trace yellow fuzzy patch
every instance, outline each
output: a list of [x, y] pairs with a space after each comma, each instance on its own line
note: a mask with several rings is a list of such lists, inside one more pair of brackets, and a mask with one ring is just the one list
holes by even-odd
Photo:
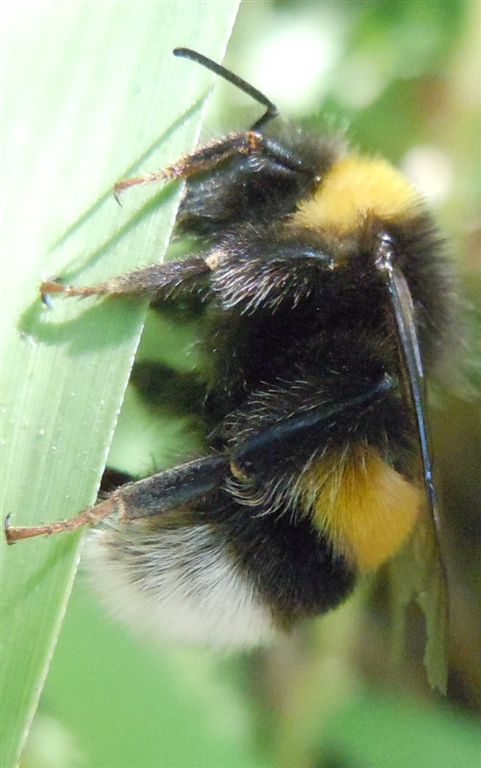
[[318, 460], [303, 478], [301, 493], [314, 511], [314, 521], [330, 539], [335, 551], [340, 552], [351, 562], [363, 570], [371, 570], [377, 568], [397, 551], [407, 539], [414, 526], [423, 501], [423, 493], [382, 460], [377, 450], [365, 448], [347, 456]]
[[404, 176], [387, 162], [379, 158], [369, 158], [353, 154], [344, 157], [335, 162], [311, 197], [301, 202], [290, 220], [291, 225], [333, 232], [340, 235], [352, 232], [371, 214], [386, 220], [401, 220], [413, 216], [420, 201], [419, 195]]

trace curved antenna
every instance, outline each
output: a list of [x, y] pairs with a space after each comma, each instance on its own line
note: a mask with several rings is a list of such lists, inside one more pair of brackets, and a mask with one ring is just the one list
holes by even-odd
[[213, 72], [251, 97], [260, 104], [266, 107], [266, 112], [252, 125], [251, 130], [256, 130], [279, 115], [278, 108], [261, 92], [253, 86], [226, 68], [200, 53], [188, 48], [178, 47], [173, 52], [175, 56], [187, 59], [195, 62]]

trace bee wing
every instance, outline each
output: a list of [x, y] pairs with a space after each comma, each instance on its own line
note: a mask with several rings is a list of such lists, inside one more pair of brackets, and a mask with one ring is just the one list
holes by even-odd
[[408, 542], [389, 565], [391, 584], [393, 627], [393, 648], [395, 656], [400, 659], [404, 647], [406, 631], [406, 615], [408, 606], [413, 600], [417, 602], [424, 616], [426, 633], [426, 641], [424, 655], [424, 662], [429, 685], [443, 694], [446, 694], [448, 661], [448, 595], [446, 577], [433, 518], [426, 510], [421, 516], [416, 528]]
[[[424, 368], [415, 319], [415, 311], [411, 294], [407, 281], [396, 263], [396, 249], [389, 235], [385, 233], [380, 239], [376, 265], [383, 277], [390, 296], [393, 325], [397, 339], [401, 374], [407, 402], [411, 405], [416, 427], [423, 483], [426, 497], [426, 507], [409, 542], [392, 564], [395, 600], [398, 605], [394, 607], [398, 625], [396, 637], [403, 638], [405, 608], [412, 599], [416, 599], [425, 617], [427, 636], [424, 661], [430, 685], [445, 693], [447, 680], [448, 630], [448, 599], [446, 579], [439, 546], [440, 521], [433, 475], [428, 424], [426, 418], [426, 389]], [[398, 640], [398, 652], [402, 641]]]

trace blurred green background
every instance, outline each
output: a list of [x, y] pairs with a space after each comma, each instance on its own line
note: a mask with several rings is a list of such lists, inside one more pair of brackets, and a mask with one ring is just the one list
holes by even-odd
[[[23, 768], [273, 768], [409, 768], [474, 768], [481, 765], [481, 536], [480, 323], [475, 304], [481, 294], [480, 140], [481, 4], [475, 1], [370, 0], [355, 2], [256, 2], [243, 2], [225, 63], [270, 96], [285, 116], [298, 119], [314, 128], [346, 131], [356, 148], [384, 155], [407, 171], [431, 201], [452, 253], [462, 287], [461, 325], [466, 343], [462, 354], [450, 357], [446, 387], [439, 384], [432, 390], [436, 408], [434, 425], [438, 475], [443, 497], [444, 540], [451, 595], [451, 655], [449, 692], [444, 700], [428, 690], [422, 665], [423, 629], [418, 613], [410, 615], [408, 658], [401, 668], [391, 665], [383, 588], [363, 590], [337, 612], [288, 637], [271, 650], [225, 659], [213, 654], [155, 646], [114, 623], [100, 607], [80, 572], [22, 763]], [[136, 475], [172, 463], [195, 446], [186, 421], [154, 416], [133, 388], [129, 388], [108, 463]], [[196, 364], [195, 328], [152, 315], [147, 324], [138, 359], [154, 358], [162, 338], [162, 359], [186, 370]], [[203, 138], [248, 126], [260, 109], [228, 85], [218, 85]]]

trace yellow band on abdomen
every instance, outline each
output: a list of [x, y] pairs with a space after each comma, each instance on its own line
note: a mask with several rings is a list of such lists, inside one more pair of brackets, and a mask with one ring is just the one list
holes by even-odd
[[327, 535], [335, 551], [347, 557], [348, 561], [362, 570], [371, 570], [378, 567], [396, 553], [409, 536], [415, 524], [423, 499], [422, 492], [386, 463], [375, 449], [368, 448], [354, 450], [346, 455], [321, 459], [313, 464], [302, 480], [301, 491], [313, 512], [315, 524]]

